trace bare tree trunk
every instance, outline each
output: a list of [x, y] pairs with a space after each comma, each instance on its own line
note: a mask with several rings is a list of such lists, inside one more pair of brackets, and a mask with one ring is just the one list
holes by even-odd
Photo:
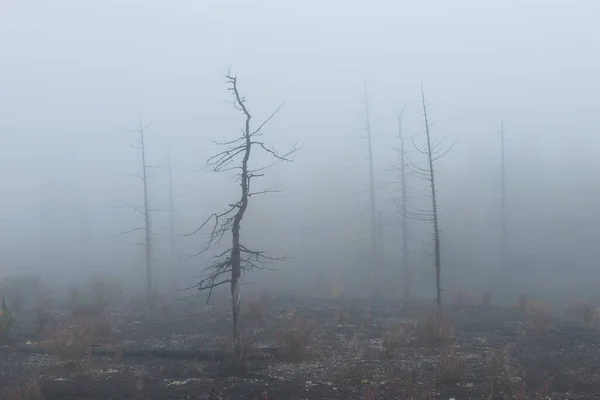
[[432, 217], [434, 233], [434, 253], [436, 276], [436, 305], [438, 322], [441, 322], [442, 300], [441, 275], [441, 265], [440, 242], [439, 224], [438, 217], [436, 192], [434, 170], [434, 157], [432, 152], [432, 148], [430, 134], [430, 125], [428, 118], [427, 109], [423, 87], [422, 87], [422, 103], [424, 115], [425, 130], [427, 142], [427, 149], [430, 183], [432, 206]]
[[248, 162], [252, 147], [250, 125], [251, 116], [239, 95], [235, 80], [234, 83], [234, 93], [239, 104], [246, 118], [244, 131], [245, 143], [245, 149], [242, 163], [241, 180], [240, 184], [241, 190], [241, 199], [238, 211], [235, 215], [232, 227], [231, 273], [231, 283], [233, 328], [234, 352], [236, 363], [236, 367], [240, 368], [242, 365], [242, 350], [240, 326], [240, 294], [241, 262], [240, 225], [248, 205], [249, 193], [249, 179]]
[[[403, 281], [403, 294], [405, 305], [410, 299], [411, 294], [410, 291], [410, 273], [408, 245], [408, 219], [406, 213], [402, 212], [402, 259]], [[401, 188], [402, 192], [401, 203], [402, 211], [407, 209], [406, 179], [405, 168], [406, 167], [404, 141], [402, 130], [402, 111], [398, 115], [398, 128], [400, 143], [401, 145], [400, 150], [401, 166], [400, 164], [401, 182]]]
[[[252, 179], [263, 176], [262, 172], [269, 166], [250, 169], [248, 165], [253, 145], [280, 161], [291, 161], [288, 157], [296, 151], [296, 147], [284, 155], [279, 155], [276, 150], [267, 148], [264, 142], [255, 139], [262, 135], [261, 128], [273, 118], [281, 106], [255, 129], [251, 131], [250, 122], [252, 117], [246, 105], [246, 100], [238, 91], [236, 75], [227, 74], [227, 80], [231, 86], [229, 90], [234, 94], [233, 106], [245, 116], [245, 124], [241, 136], [234, 140], [220, 142], [219, 144], [227, 147], [227, 149], [209, 158], [206, 163], [215, 172], [229, 171], [234, 169], [239, 171], [237, 175], [240, 180], [241, 198], [234, 204], [230, 204], [226, 211], [219, 214], [213, 214], [197, 229], [186, 236], [193, 235], [201, 230], [213, 219], [214, 223], [208, 243], [197, 255], [201, 254], [220, 242], [229, 231], [232, 235], [232, 246], [214, 257], [215, 261], [205, 269], [207, 276], [194, 286], [201, 290], [209, 290], [208, 301], [212, 293], [213, 289], [221, 285], [230, 284], [232, 300], [234, 359], [237, 370], [243, 368], [245, 360], [241, 339], [240, 286], [242, 271], [251, 271], [263, 269], [261, 262], [279, 260], [283, 258], [268, 257], [263, 251], [251, 250], [242, 244], [240, 239], [241, 223], [248, 206], [250, 197], [261, 194], [273, 192], [273, 188], [260, 191], [250, 191]], [[232, 169], [231, 165], [237, 156], [242, 156], [241, 165]]]
[[144, 134], [144, 128], [140, 119], [139, 129], [140, 137], [142, 168], [143, 193], [144, 199], [144, 212], [145, 254], [146, 284], [147, 299], [150, 300], [152, 296], [153, 282], [153, 273], [151, 256], [152, 252], [151, 249], [152, 245], [151, 236], [151, 226], [148, 191], [147, 174], [147, 168], [145, 147]]
[[377, 298], [379, 294], [379, 277], [380, 261], [378, 252], [380, 245], [378, 217], [376, 203], [376, 198], [374, 180], [374, 169], [372, 143], [372, 138], [370, 126], [370, 122], [368, 98], [367, 85], [365, 80], [364, 92], [365, 100], [365, 108], [366, 126], [368, 146], [369, 178], [370, 207], [371, 219], [371, 261], [373, 264], [374, 294]]
[[174, 211], [173, 188], [172, 168], [171, 155], [171, 147], [169, 147], [168, 152], [168, 174], [169, 196], [169, 254], [170, 260], [169, 260], [171, 272], [171, 287], [174, 288], [176, 287], [177, 279], [177, 252], [175, 251], [174, 228]]
[[501, 267], [504, 271], [507, 265], [506, 228], [506, 190], [505, 167], [505, 149], [504, 126], [504, 120], [501, 120], [500, 134], [501, 140], [501, 261], [502, 265]]

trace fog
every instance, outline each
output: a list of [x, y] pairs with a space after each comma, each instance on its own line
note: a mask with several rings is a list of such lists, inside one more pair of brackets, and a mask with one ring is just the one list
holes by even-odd
[[[369, 98], [377, 206], [385, 222], [383, 238], [385, 295], [399, 295], [402, 284], [400, 213], [392, 200], [398, 197], [398, 131], [395, 110], [405, 105], [403, 123], [409, 157], [421, 166], [426, 158], [414, 151], [410, 138], [422, 144], [424, 127], [420, 99], [422, 82], [432, 122], [432, 138], [454, 148], [435, 164], [442, 239], [442, 284], [445, 290], [516, 292], [524, 287], [583, 295], [599, 276], [598, 267], [600, 146], [598, 105], [600, 58], [599, 2], [595, 1], [374, 1], [177, 1], [138, 0], [89, 2], [5, 1], [0, 6], [0, 157], [3, 195], [0, 199], [1, 276], [33, 272], [52, 282], [75, 282], [95, 273], [115, 274], [135, 286], [144, 280], [143, 234], [114, 236], [143, 225], [143, 218], [133, 210], [119, 206], [144, 204], [141, 182], [126, 175], [137, 174], [141, 166], [135, 130], [141, 117], [145, 125], [148, 164], [166, 166], [170, 149], [172, 161], [176, 266], [170, 262], [168, 171], [152, 168], [149, 186], [153, 221], [153, 255], [157, 282], [162, 289], [194, 285], [214, 251], [192, 258], [205, 244], [206, 235], [184, 236], [237, 198], [239, 189], [231, 174], [202, 169], [208, 157], [221, 150], [211, 141], [236, 138], [243, 125], [242, 115], [232, 107], [224, 72], [231, 68], [258, 124], [285, 101], [279, 113], [264, 128], [264, 142], [284, 151], [298, 141], [303, 145], [291, 163], [281, 163], [267, 170], [257, 186], [276, 186], [280, 192], [253, 197], [242, 226], [242, 241], [277, 256], [286, 254], [291, 258], [273, 266], [277, 271], [244, 275], [244, 281], [282, 292], [325, 295], [337, 279], [354, 294], [371, 295], [360, 285], [370, 273], [369, 179], [365, 130], [365, 81]], [[417, 295], [431, 297], [435, 290], [431, 223], [410, 220], [411, 268]], [[507, 268], [500, 261], [500, 120], [505, 121]], [[411, 207], [428, 208], [427, 184], [410, 175]], [[250, 161], [257, 167], [266, 161], [258, 156]], [[506, 290], [493, 280], [502, 277]]]

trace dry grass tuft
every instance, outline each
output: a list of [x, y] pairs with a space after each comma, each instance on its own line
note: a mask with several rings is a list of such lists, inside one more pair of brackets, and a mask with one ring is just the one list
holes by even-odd
[[527, 305], [527, 312], [528, 320], [527, 324], [526, 329], [523, 333], [531, 333], [541, 335], [545, 335], [549, 333], [551, 329], [551, 312], [549, 308], [543, 304], [538, 302], [532, 302]]
[[335, 325], [344, 325], [348, 323], [349, 321], [349, 313], [347, 307], [343, 306], [341, 308], [337, 309], [335, 313], [335, 317], [334, 321]]
[[243, 317], [242, 319], [246, 326], [250, 326], [257, 325], [264, 321], [265, 316], [267, 312], [270, 300], [270, 296], [265, 293], [260, 294], [260, 295], [248, 298], [243, 301], [242, 308], [241, 312]]
[[294, 316], [290, 321], [287, 327], [280, 329], [275, 332], [276, 339], [276, 343], [281, 353], [289, 356], [294, 359], [300, 359], [306, 355], [309, 348], [312, 343], [315, 330], [315, 325], [313, 321]]
[[80, 323], [75, 325], [61, 327], [52, 332], [47, 340], [42, 343], [42, 347], [51, 354], [58, 356], [58, 357], [70, 360], [80, 360], [89, 355], [93, 341], [92, 328], [91, 324], [84, 324]]
[[464, 380], [466, 369], [466, 363], [465, 358], [459, 355], [456, 350], [456, 346], [452, 343], [447, 343], [441, 350], [438, 360], [438, 371], [440, 380], [445, 383], [456, 383]]
[[392, 359], [396, 356], [399, 350], [403, 346], [407, 344], [409, 338], [406, 329], [401, 325], [391, 327], [384, 335], [383, 338], [383, 346], [382, 357], [387, 360]]
[[576, 302], [568, 305], [565, 310], [565, 315], [566, 317], [584, 325], [598, 329], [600, 326], [600, 308], [597, 307], [590, 303], [582, 302]]
[[439, 322], [436, 313], [429, 313], [422, 316], [416, 321], [414, 333], [416, 343], [420, 345], [428, 345], [445, 344], [451, 342], [453, 337], [454, 329], [447, 321], [443, 319]]
[[43, 400], [43, 398], [40, 384], [38, 379], [31, 379], [24, 384], [10, 389], [8, 390], [6, 400]]
[[512, 399], [519, 389], [519, 380], [516, 365], [510, 354], [509, 348], [507, 347], [502, 350], [495, 350], [488, 359], [486, 369], [486, 382], [489, 399]]

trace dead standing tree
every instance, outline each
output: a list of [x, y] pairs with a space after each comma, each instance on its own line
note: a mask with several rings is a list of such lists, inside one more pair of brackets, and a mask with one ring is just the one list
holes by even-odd
[[151, 219], [151, 213], [157, 210], [152, 210], [150, 207], [148, 189], [148, 169], [155, 167], [147, 164], [145, 139], [144, 130], [148, 126], [144, 126], [140, 117], [138, 124], [138, 128], [132, 131], [139, 134], [139, 144], [133, 148], [140, 150], [141, 160], [141, 172], [129, 176], [139, 179], [142, 183], [143, 195], [143, 205], [141, 208], [131, 204], [117, 207], [132, 209], [144, 217], [144, 226], [121, 232], [114, 237], [116, 237], [140, 231], [144, 231], [144, 239], [141, 245], [144, 246], [144, 262], [146, 278], [146, 294], [148, 302], [152, 300], [153, 286], [152, 242]]
[[383, 251], [382, 242], [382, 236], [381, 215], [377, 208], [375, 183], [374, 174], [374, 166], [373, 149], [368, 97], [367, 84], [365, 79], [364, 86], [365, 114], [365, 128], [367, 135], [367, 143], [369, 170], [369, 195], [371, 238], [370, 245], [370, 262], [374, 265], [372, 277], [373, 283], [374, 297], [378, 298], [380, 295], [379, 291], [380, 287], [382, 256]]
[[413, 175], [427, 182], [430, 190], [431, 210], [418, 210], [413, 211], [403, 210], [408, 218], [432, 222], [434, 239], [434, 263], [436, 275], [436, 306], [438, 323], [441, 323], [442, 313], [441, 260], [440, 231], [438, 213], [438, 208], [435, 175], [435, 162], [444, 156], [454, 147], [455, 143], [445, 150], [443, 147], [443, 140], [436, 143], [432, 143], [431, 136], [431, 128], [432, 124], [429, 120], [423, 85], [421, 85], [422, 104], [425, 132], [425, 146], [419, 146], [415, 143], [413, 137], [413, 146], [418, 152], [426, 156], [427, 164], [425, 168], [420, 167], [407, 157], [408, 162], [407, 164]]
[[504, 120], [501, 120], [500, 129], [499, 133], [501, 142], [501, 209], [500, 214], [501, 232], [501, 268], [506, 271], [507, 263], [506, 217], [506, 156], [505, 139]]
[[[240, 199], [221, 213], [214, 213], [195, 231], [186, 236], [190, 236], [202, 230], [208, 225], [212, 226], [207, 243], [198, 255], [219, 244], [225, 235], [231, 234], [231, 247], [215, 255], [211, 264], [205, 268], [206, 276], [197, 284], [192, 287], [201, 290], [208, 290], [208, 301], [214, 289], [219, 286], [229, 284], [231, 290], [232, 302], [234, 365], [238, 369], [243, 367], [244, 356], [241, 340], [240, 317], [240, 283], [242, 271], [247, 272], [266, 269], [264, 263], [283, 259], [284, 258], [267, 256], [263, 250], [252, 250], [241, 243], [241, 223], [248, 206], [251, 196], [277, 191], [273, 188], [251, 192], [251, 184], [255, 178], [262, 177], [264, 170], [280, 161], [291, 161], [291, 156], [299, 149], [295, 145], [288, 153], [280, 154], [274, 149], [268, 148], [263, 141], [257, 140], [262, 134], [262, 129], [278, 112], [282, 104], [265, 120], [255, 128], [251, 128], [252, 116], [247, 105], [246, 98], [239, 93], [237, 75], [227, 73], [226, 78], [230, 86], [228, 90], [233, 93], [232, 105], [243, 114], [245, 121], [241, 136], [234, 140], [217, 142], [226, 149], [209, 158], [206, 164], [215, 172], [236, 171], [240, 186]], [[274, 162], [266, 166], [252, 169], [249, 165], [250, 155], [254, 148], [265, 152], [274, 158]], [[234, 165], [240, 157], [239, 165]]]
[[[403, 296], [406, 305], [410, 298], [410, 275], [409, 256], [408, 241], [409, 235], [407, 214], [405, 212], [401, 212], [402, 219], [401, 223], [402, 229], [402, 261], [403, 283]], [[407, 195], [408, 197], [406, 181], [406, 151], [402, 128], [402, 119], [405, 108], [404, 107], [399, 112], [395, 111], [398, 119], [398, 135], [400, 143], [399, 153], [400, 155], [400, 175], [401, 195], [399, 199], [401, 210], [407, 210]]]

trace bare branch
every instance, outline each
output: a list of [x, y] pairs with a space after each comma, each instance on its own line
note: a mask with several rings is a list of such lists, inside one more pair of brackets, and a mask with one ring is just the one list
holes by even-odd
[[122, 205], [112, 206], [112, 208], [130, 208], [134, 210], [142, 215], [145, 215], [145, 212], [139, 208], [135, 206], [130, 204], [125, 204], [127, 205]]
[[144, 231], [147, 229], [144, 227], [138, 227], [140, 228], [135, 228], [130, 230], [124, 231], [112, 236], [114, 238], [138, 231]]

